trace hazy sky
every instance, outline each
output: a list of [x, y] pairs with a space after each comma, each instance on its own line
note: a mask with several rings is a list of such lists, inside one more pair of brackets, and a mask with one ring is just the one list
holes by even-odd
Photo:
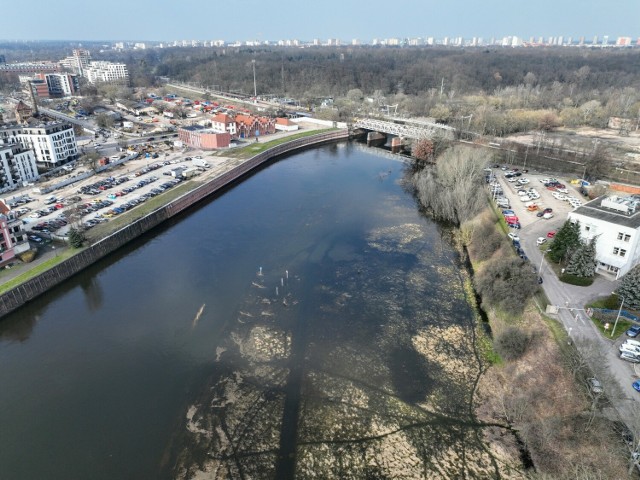
[[481, 37], [485, 38], [515, 35], [527, 38], [531, 36], [584, 36], [589, 39], [595, 35], [640, 37], [640, 0], [357, 0], [178, 0], [174, 1], [150, 0], [31, 0], [27, 2], [13, 2], [3, 8], [4, 19], [0, 33], [0, 38], [11, 40], [173, 40], [189, 39], [210, 40], [266, 40], [295, 39], [304, 40], [338, 38], [343, 40], [400, 37]]

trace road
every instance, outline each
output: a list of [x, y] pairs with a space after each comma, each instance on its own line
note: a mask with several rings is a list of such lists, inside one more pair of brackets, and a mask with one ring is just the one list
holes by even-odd
[[[637, 376], [634, 365], [619, 359], [618, 346], [627, 338], [623, 335], [616, 341], [605, 338], [587, 316], [584, 309], [587, 304], [596, 299], [606, 297], [616, 290], [619, 282], [608, 276], [597, 274], [593, 285], [586, 287], [573, 286], [560, 281], [536, 242], [539, 237], [546, 238], [549, 231], [559, 229], [567, 219], [566, 213], [572, 208], [567, 203], [553, 198], [549, 192], [537, 180], [541, 175], [527, 175], [541, 195], [540, 205], [553, 207], [555, 215], [551, 220], [545, 220], [536, 216], [535, 212], [527, 212], [523, 203], [519, 201], [516, 187], [506, 181], [499, 170], [493, 170], [502, 185], [506, 196], [510, 198], [512, 208], [520, 218], [522, 227], [519, 232], [520, 242], [531, 263], [540, 273], [543, 279], [542, 286], [551, 305], [559, 307], [558, 313], [549, 315], [561, 322], [573, 342], [586, 358], [594, 358], [589, 350], [593, 348], [593, 341], [605, 353], [609, 378], [601, 378], [606, 390], [607, 382], [616, 381], [620, 387], [622, 398], [610, 398], [619, 415], [633, 431], [632, 420], [636, 418], [640, 409], [640, 396], [631, 385]], [[602, 365], [593, 365], [593, 371], [602, 371]], [[578, 195], [576, 191], [567, 185], [571, 194]]]

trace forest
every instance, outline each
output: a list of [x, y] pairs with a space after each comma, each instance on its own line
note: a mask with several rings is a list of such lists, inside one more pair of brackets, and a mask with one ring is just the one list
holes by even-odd
[[[212, 89], [253, 94], [254, 86], [253, 68], [255, 63], [256, 87], [258, 95], [293, 99], [303, 107], [314, 109], [329, 98], [332, 107], [316, 114], [335, 119], [345, 119], [360, 114], [373, 114], [391, 106], [398, 115], [432, 117], [441, 122], [463, 126], [482, 134], [499, 136], [532, 129], [549, 130], [559, 125], [605, 127], [610, 116], [626, 117], [638, 123], [640, 116], [640, 48], [602, 49], [570, 47], [524, 48], [383, 47], [363, 46], [294, 48], [288, 47], [157, 48], [142, 50], [103, 50], [97, 45], [83, 45], [90, 49], [94, 59], [124, 62], [128, 65], [132, 87], [158, 87], [162, 78], [207, 86]], [[0, 53], [10, 61], [45, 59], [55, 60], [71, 53], [71, 44], [66, 50], [58, 43], [39, 50], [32, 44], [23, 44], [22, 50], [14, 44], [0, 44]], [[15, 79], [0, 76], [0, 89], [10, 88]]]

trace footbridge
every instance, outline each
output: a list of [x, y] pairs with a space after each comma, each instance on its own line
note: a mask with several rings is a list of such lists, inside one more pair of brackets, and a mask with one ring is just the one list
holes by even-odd
[[447, 125], [417, 120], [391, 118], [387, 119], [362, 118], [357, 120], [353, 125], [354, 128], [359, 128], [375, 132], [390, 134], [405, 138], [421, 139], [424, 138], [432, 138], [436, 136], [453, 139], [455, 130], [454, 128]]

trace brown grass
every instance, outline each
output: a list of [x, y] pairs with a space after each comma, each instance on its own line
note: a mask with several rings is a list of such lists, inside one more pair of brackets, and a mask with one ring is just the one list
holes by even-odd
[[[582, 384], [577, 382], [565, 362], [567, 351], [575, 349], [572, 345], [566, 345], [567, 337], [556, 332], [531, 301], [521, 316], [508, 316], [501, 312], [493, 310], [487, 311], [493, 332], [494, 338], [511, 326], [515, 326], [528, 332], [532, 340], [525, 354], [516, 360], [503, 362], [490, 367], [481, 379], [478, 391], [476, 412], [480, 420], [511, 425], [528, 451], [538, 474], [550, 478], [582, 478], [575, 473], [585, 468], [597, 478], [626, 478], [626, 462], [622, 441], [616, 433], [612, 422], [599, 415], [594, 418], [590, 411], [591, 404]], [[484, 438], [500, 456], [511, 455], [514, 463], [518, 462], [518, 450], [513, 438], [487, 430]], [[474, 262], [474, 267], [480, 271], [486, 263], [478, 264]]]

